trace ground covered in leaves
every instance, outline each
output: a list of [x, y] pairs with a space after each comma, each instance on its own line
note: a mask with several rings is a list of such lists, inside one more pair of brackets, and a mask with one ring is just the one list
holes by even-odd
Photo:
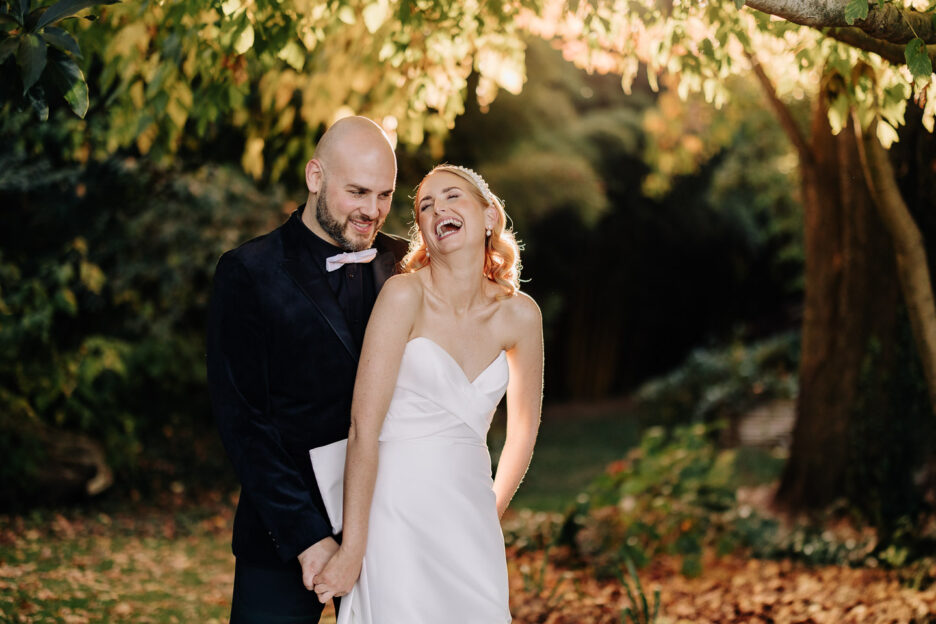
[[[881, 623], [936, 623], [936, 585], [920, 591], [908, 588], [897, 572], [878, 569], [856, 569], [837, 566], [807, 567], [786, 561], [755, 560], [733, 555], [718, 557], [706, 552], [702, 575], [692, 579], [681, 575], [679, 557], [660, 556], [638, 574], [652, 611], [654, 589], [659, 591], [659, 624], [754, 623], [848, 624]], [[545, 566], [543, 552], [520, 553], [510, 553], [511, 604], [515, 624], [616, 624], [623, 621], [621, 612], [632, 603], [619, 579], [596, 580], [589, 570], [563, 565], [563, 552], [553, 553]]]
[[[234, 496], [214, 493], [195, 503], [169, 498], [156, 503], [124, 504], [64, 511], [41, 511], [19, 516], [0, 516], [0, 622], [90, 622], [226, 622], [233, 575], [233, 560], [229, 548]], [[660, 624], [719, 622], [835, 623], [936, 622], [936, 586], [911, 589], [900, 571], [832, 566], [808, 567], [784, 561], [755, 560], [733, 555], [721, 557], [706, 552], [700, 577], [682, 577], [678, 557], [657, 557], [639, 573], [648, 601], [660, 589]], [[622, 609], [631, 604], [620, 579], [600, 580], [563, 550], [522, 552], [512, 547], [508, 552], [511, 587], [511, 605], [516, 624], [608, 624], [622, 622]]]

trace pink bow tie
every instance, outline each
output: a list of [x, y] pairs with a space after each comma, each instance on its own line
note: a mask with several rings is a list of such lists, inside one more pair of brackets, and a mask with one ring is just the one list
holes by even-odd
[[326, 271], [332, 272], [340, 268], [342, 265], [350, 263], [369, 263], [376, 257], [377, 251], [374, 247], [363, 251], [342, 253], [326, 258]]

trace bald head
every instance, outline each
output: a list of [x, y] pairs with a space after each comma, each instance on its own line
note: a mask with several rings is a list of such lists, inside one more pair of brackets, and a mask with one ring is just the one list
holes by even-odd
[[327, 129], [317, 145], [313, 157], [327, 166], [329, 162], [342, 153], [353, 153], [357, 154], [369, 151], [376, 151], [381, 152], [393, 160], [394, 172], [396, 168], [396, 160], [394, 151], [389, 139], [381, 127], [373, 121], [365, 117], [359, 116], [353, 116], [340, 119]]
[[365, 117], [342, 118], [328, 129], [317, 144], [313, 158], [306, 165], [306, 179], [309, 196], [302, 220], [311, 230], [322, 238], [348, 250], [356, 250], [370, 247], [389, 210], [397, 172], [396, 156], [389, 139], [380, 126]]

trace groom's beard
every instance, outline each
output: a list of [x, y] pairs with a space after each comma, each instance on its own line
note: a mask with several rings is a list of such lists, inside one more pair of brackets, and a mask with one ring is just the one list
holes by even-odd
[[[328, 206], [326, 198], [327, 192], [326, 186], [323, 182], [322, 187], [316, 198], [316, 219], [327, 234], [345, 251], [360, 251], [371, 247], [378, 231], [383, 226], [384, 218], [376, 222], [368, 217], [359, 213], [355, 213], [347, 217], [342, 221], [336, 218]], [[349, 222], [352, 215], [356, 220], [362, 222], [368, 221], [375, 224], [371, 235], [364, 237], [349, 231], [352, 227]]]

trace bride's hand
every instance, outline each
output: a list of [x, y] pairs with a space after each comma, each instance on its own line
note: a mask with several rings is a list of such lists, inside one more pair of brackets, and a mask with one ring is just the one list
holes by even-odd
[[345, 595], [351, 590], [361, 571], [362, 562], [360, 558], [351, 554], [339, 547], [338, 551], [328, 562], [323, 571], [314, 577], [314, 590], [320, 602], [324, 604], [330, 599], [336, 596], [341, 597]]

